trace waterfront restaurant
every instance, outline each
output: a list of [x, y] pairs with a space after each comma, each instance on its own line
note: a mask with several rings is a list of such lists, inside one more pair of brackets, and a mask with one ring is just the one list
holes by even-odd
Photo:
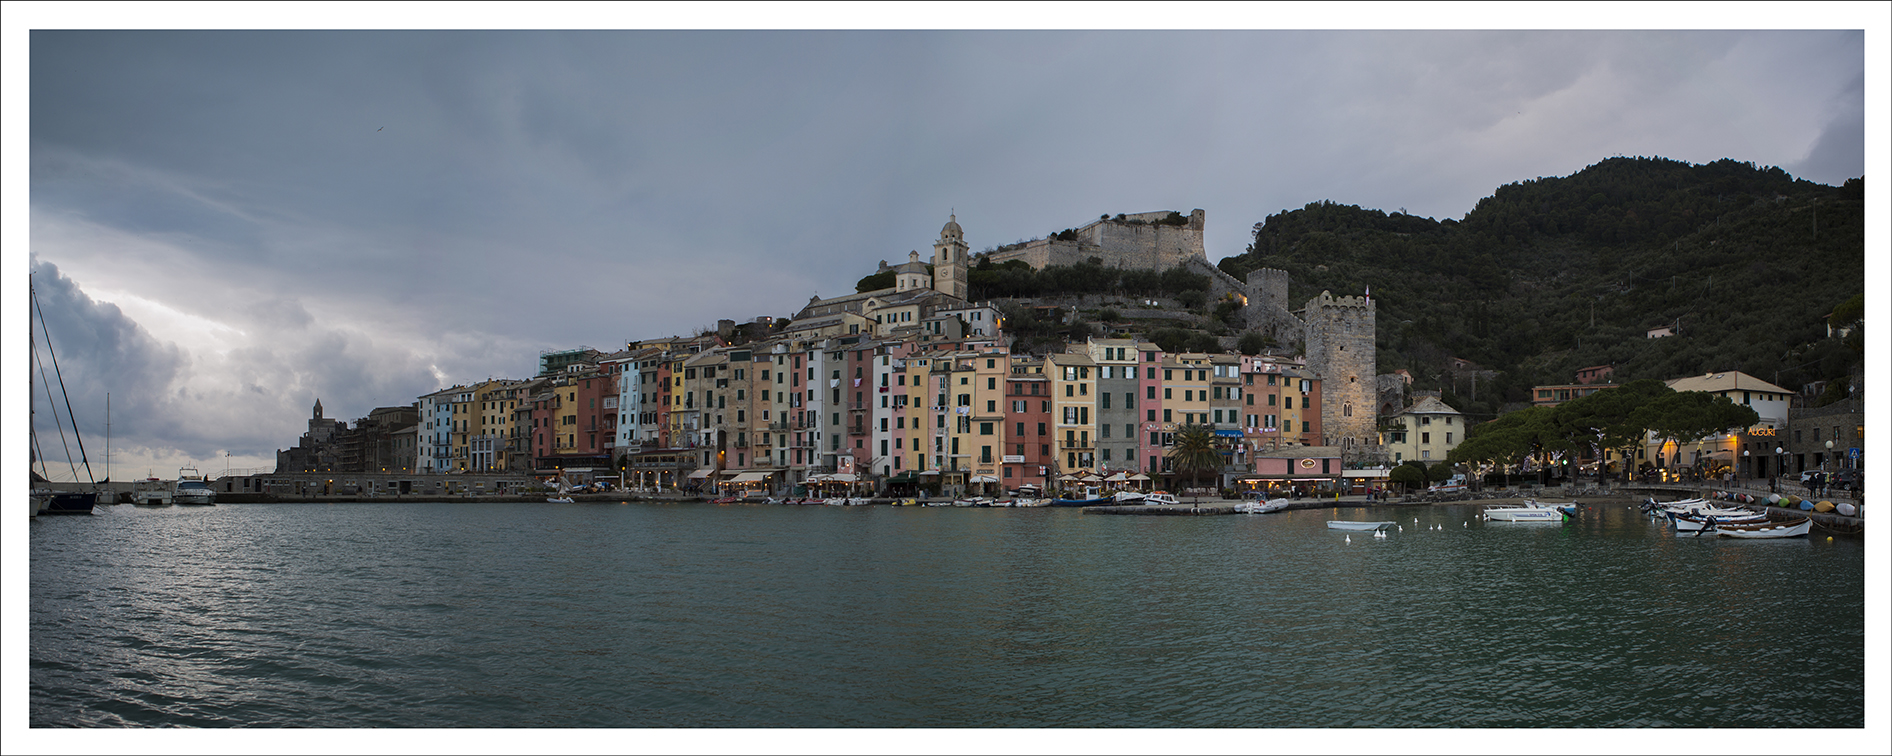
[[1340, 446], [1303, 446], [1251, 453], [1255, 472], [1238, 477], [1235, 485], [1241, 493], [1258, 492], [1266, 499], [1289, 496], [1297, 491], [1304, 495], [1340, 492], [1344, 486]]

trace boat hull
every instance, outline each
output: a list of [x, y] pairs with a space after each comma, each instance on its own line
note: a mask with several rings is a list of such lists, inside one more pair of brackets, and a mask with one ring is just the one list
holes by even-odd
[[1051, 502], [1051, 506], [1060, 507], [1081, 507], [1113, 505], [1117, 502], [1112, 498], [1094, 498], [1092, 499], [1056, 499]]
[[99, 494], [92, 492], [54, 492], [47, 497], [45, 507], [37, 513], [42, 514], [57, 515], [78, 514], [92, 514]]
[[1717, 526], [1714, 532], [1723, 537], [1746, 539], [1766, 539], [1800, 537], [1808, 535], [1812, 523], [1810, 518], [1803, 517], [1793, 521], [1771, 522], [1762, 524]]
[[1353, 531], [1370, 531], [1390, 529], [1396, 524], [1391, 521], [1370, 522], [1358, 521], [1328, 521], [1327, 525], [1329, 529]]

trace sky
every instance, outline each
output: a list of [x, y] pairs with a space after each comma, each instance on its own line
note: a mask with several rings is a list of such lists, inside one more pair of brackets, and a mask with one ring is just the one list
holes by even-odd
[[[454, 384], [535, 374], [540, 352], [694, 333], [725, 319], [789, 316], [813, 297], [850, 293], [858, 278], [930, 245], [953, 214], [974, 251], [1077, 227], [1103, 214], [1205, 209], [1210, 260], [1240, 253], [1264, 217], [1321, 200], [1456, 219], [1504, 183], [1573, 173], [1615, 155], [1755, 162], [1834, 186], [1866, 172], [1867, 91], [1884, 91], [1883, 66], [1869, 66], [1866, 16], [1849, 6], [1787, 18], [1717, 19], [1737, 26], [1810, 25], [1837, 31], [1466, 30], [1491, 19], [1448, 6], [1388, 20], [1457, 30], [1310, 31], [1215, 28], [1270, 25], [1281, 6], [1180, 6], [1163, 13], [1100, 5], [1102, 30], [1061, 30], [1079, 20], [1055, 15], [991, 17], [991, 8], [951, 6], [968, 18], [855, 17], [823, 5], [760, 20], [828, 30], [711, 30], [724, 21], [703, 13], [656, 19], [687, 30], [508, 31], [508, 25], [595, 25], [499, 13], [481, 30], [349, 30], [365, 20], [200, 15], [195, 23], [266, 30], [204, 30], [91, 30], [82, 11], [7, 20], [7, 83], [6, 291], [11, 302], [32, 283], [96, 477], [104, 477], [108, 393], [112, 478], [171, 477], [186, 463], [212, 474], [274, 466], [275, 450], [294, 446], [319, 398], [329, 418], [349, 421]], [[43, 398], [33, 414], [54, 480], [72, 480]], [[37, 373], [10, 353], [6, 381], [10, 399]], [[1304, 23], [1332, 28], [1359, 21], [1332, 11]], [[899, 29], [950, 20], [962, 30]], [[28, 435], [9, 413], [8, 444]], [[29, 326], [9, 307], [7, 334]], [[1883, 134], [1882, 98], [1869, 113]], [[194, 25], [159, 15], [147, 25]]]

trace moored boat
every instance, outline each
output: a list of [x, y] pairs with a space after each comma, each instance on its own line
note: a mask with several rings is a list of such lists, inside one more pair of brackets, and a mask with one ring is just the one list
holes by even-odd
[[1370, 531], [1385, 530], [1394, 527], [1395, 523], [1391, 521], [1328, 521], [1327, 526], [1330, 529], [1354, 531]]
[[1792, 520], [1785, 521], [1742, 524], [1727, 524], [1715, 523], [1714, 532], [1723, 537], [1754, 539], [1789, 538], [1808, 535], [1811, 525], [1811, 518], [1802, 516]]
[[1566, 517], [1559, 507], [1568, 506], [1574, 508], [1576, 502], [1560, 505], [1546, 504], [1527, 499], [1522, 506], [1510, 507], [1490, 507], [1480, 513], [1481, 518], [1488, 521], [1505, 522], [1561, 522]]
[[1234, 511], [1242, 513], [1263, 514], [1280, 511], [1288, 506], [1292, 500], [1287, 498], [1279, 498], [1271, 500], [1243, 502], [1235, 505]]
[[183, 506], [195, 506], [215, 505], [215, 493], [208, 482], [194, 467], [187, 466], [180, 469], [172, 496], [173, 503]]
[[155, 477], [150, 477], [134, 482], [132, 494], [132, 504], [140, 506], [151, 506], [160, 507], [173, 505], [172, 493], [169, 487], [161, 480]]
[[98, 498], [98, 492], [48, 491], [46, 495], [44, 508], [37, 509], [38, 514], [60, 515], [67, 514], [92, 514]]
[[1099, 498], [1075, 499], [1056, 499], [1051, 502], [1051, 506], [1062, 507], [1077, 507], [1104, 506], [1116, 504], [1116, 500], [1111, 497], [1101, 497]]

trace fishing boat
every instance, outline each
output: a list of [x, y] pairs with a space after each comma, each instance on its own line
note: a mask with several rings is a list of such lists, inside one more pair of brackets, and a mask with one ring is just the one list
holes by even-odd
[[186, 466], [179, 470], [172, 497], [173, 503], [183, 506], [201, 506], [214, 505], [216, 496], [207, 480], [194, 467]]
[[1802, 516], [1795, 519], [1785, 521], [1742, 524], [1728, 524], [1714, 523], [1714, 532], [1723, 537], [1751, 539], [1764, 539], [1806, 536], [1810, 530], [1811, 518]]
[[1721, 524], [1746, 524], [1763, 523], [1768, 521], [1766, 514], [1743, 511], [1738, 512], [1707, 514], [1689, 514], [1667, 513], [1667, 518], [1678, 532], [1699, 532], [1705, 530], [1712, 530]]
[[[91, 481], [92, 490], [80, 491], [55, 490], [50, 487], [50, 476], [46, 474], [44, 457], [41, 453], [35, 423], [29, 421], [32, 461], [41, 468], [31, 471], [36, 483], [48, 483], [45, 487], [34, 490], [29, 498], [32, 503], [32, 517], [40, 515], [91, 514], [100, 497], [79, 430], [70, 403], [42, 311], [38, 304], [36, 290], [31, 286], [29, 277], [29, 302], [46, 340], [48, 358], [52, 365], [65, 406], [65, 417], [61, 421], [58, 403], [52, 403], [52, 391], [37, 347], [38, 337], [33, 335], [29, 323], [29, 343], [32, 347], [32, 358], [53, 410], [56, 425], [60, 431], [61, 445], [64, 446], [64, 430], [69, 424], [80, 452], [80, 458], [86, 470], [86, 479]], [[77, 466], [72, 462], [70, 448], [66, 448], [68, 464], [77, 480]], [[36, 414], [38, 403], [33, 401], [29, 415]]]
[[1391, 521], [1328, 521], [1327, 526], [1330, 529], [1352, 531], [1375, 531], [1386, 530], [1394, 527], [1395, 523]]

